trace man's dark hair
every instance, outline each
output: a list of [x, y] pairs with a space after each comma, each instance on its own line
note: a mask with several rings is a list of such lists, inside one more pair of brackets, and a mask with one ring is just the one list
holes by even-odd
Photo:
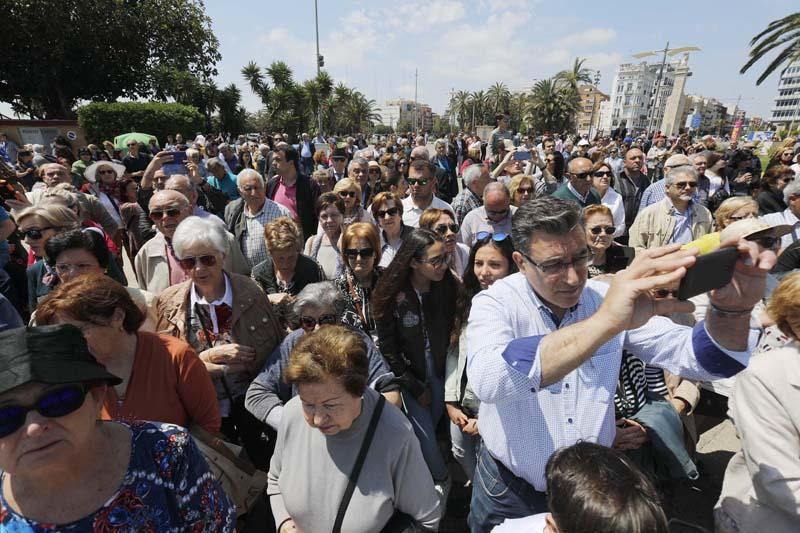
[[499, 125], [500, 121], [506, 118], [506, 114], [502, 113], [498, 113], [495, 115], [495, 119], [496, 125]]
[[435, 177], [435, 166], [427, 160], [415, 159], [410, 165], [409, 169], [413, 169], [418, 172], [426, 172], [428, 177], [431, 178]]
[[528, 201], [522, 207], [518, 208], [512, 219], [512, 239], [515, 249], [525, 254], [529, 254], [531, 240], [535, 231], [551, 235], [567, 235], [581, 220], [581, 213], [579, 205], [575, 202], [564, 200], [551, 196], [547, 196]]
[[279, 144], [274, 149], [274, 151], [279, 152], [283, 152], [287, 162], [292, 162], [294, 166], [297, 173], [300, 174], [300, 156], [298, 151], [293, 147], [289, 145]]
[[108, 267], [110, 259], [110, 254], [104, 238], [99, 232], [89, 229], [77, 229], [54, 235], [48, 239], [45, 245], [45, 249], [47, 262], [50, 267], [54, 267], [56, 263], [58, 256], [65, 251], [73, 249], [79, 249], [87, 251], [97, 259], [100, 267], [104, 269]]
[[559, 531], [572, 532], [589, 531], [623, 533], [668, 533], [669, 527], [655, 487], [626, 456], [604, 446], [584, 441], [571, 446], [559, 449], [549, 459], [546, 468], [548, 503], [549, 509]]

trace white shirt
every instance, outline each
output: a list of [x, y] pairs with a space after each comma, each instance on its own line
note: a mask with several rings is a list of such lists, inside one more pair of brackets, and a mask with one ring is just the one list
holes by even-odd
[[776, 213], [770, 213], [760, 217], [763, 221], [771, 225], [771, 226], [785, 224], [793, 226], [793, 231], [783, 236], [781, 242], [781, 247], [782, 249], [787, 247], [800, 238], [800, 221], [792, 212], [790, 208], [788, 208], [783, 211]]
[[615, 228], [614, 238], [621, 237], [624, 233], [626, 228], [625, 221], [625, 214], [623, 200], [620, 194], [615, 191], [612, 187], [609, 187], [604, 195], [601, 199], [601, 203], [610, 209], [612, 213], [612, 218]]
[[414, 205], [413, 200], [410, 196], [402, 200], [403, 210], [403, 223], [408, 226], [414, 228], [418, 228], [421, 214], [428, 208], [436, 208], [446, 210], [453, 214], [453, 218], [455, 221], [455, 214], [451, 206], [436, 196], [433, 196], [431, 204], [424, 209], [419, 208]]
[[543, 533], [546, 526], [546, 518], [549, 513], [540, 513], [538, 514], [516, 519], [507, 519], [492, 530], [492, 533]]
[[[543, 387], [539, 343], [543, 337], [559, 328], [585, 320], [597, 311], [609, 286], [589, 279], [576, 306], [566, 312], [558, 327], [549, 310], [541, 302], [522, 273], [517, 273], [496, 282], [488, 289], [475, 296], [467, 327], [468, 379], [481, 404], [478, 418], [480, 432], [488, 452], [510, 470], [542, 492], [546, 491], [545, 466], [553, 451], [583, 440], [611, 447], [616, 432], [613, 403], [623, 348], [648, 363], [689, 379], [705, 381], [735, 374], [747, 364], [750, 352], [734, 352], [721, 349], [709, 336], [702, 321], [693, 328], [677, 325], [666, 317], [654, 316], [642, 327], [620, 333], [598, 348], [592, 357], [557, 382]], [[715, 366], [717, 374], [707, 370], [704, 366]]]
[[512, 222], [512, 218], [517, 208], [514, 206], [509, 206], [509, 212], [501, 221], [497, 222], [490, 220], [487, 215], [485, 206], [481, 206], [469, 212], [465, 217], [461, 225], [460, 238], [462, 243], [471, 248], [476, 241], [476, 234], [482, 231], [486, 231], [495, 234], [500, 233], [511, 234]]

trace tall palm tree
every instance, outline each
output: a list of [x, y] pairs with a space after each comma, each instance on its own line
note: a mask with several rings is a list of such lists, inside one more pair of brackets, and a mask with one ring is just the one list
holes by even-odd
[[487, 91], [486, 95], [494, 115], [501, 112], [507, 112], [508, 110], [511, 94], [507, 86], [501, 82], [495, 82]]
[[523, 92], [516, 92], [511, 95], [509, 103], [510, 123], [511, 128], [520, 131], [524, 131], [523, 125], [525, 113], [528, 103], [528, 95]]
[[581, 83], [592, 83], [592, 71], [583, 67], [586, 59], [575, 58], [574, 62], [571, 69], [563, 70], [558, 73], [555, 78], [556, 82], [560, 84], [564, 84], [568, 86], [577, 93], [578, 87]]
[[750, 42], [751, 50], [749, 54], [750, 58], [746, 64], [740, 69], [740, 74], [744, 74], [748, 69], [765, 56], [785, 44], [788, 44], [765, 69], [756, 82], [758, 86], [777, 69], [783, 65], [787, 66], [794, 61], [800, 61], [800, 11], [789, 15], [781, 19], [770, 22], [766, 29], [754, 37]]
[[484, 123], [485, 121], [485, 114], [487, 103], [487, 98], [484, 90], [472, 92], [470, 96], [469, 103], [471, 110], [471, 129], [475, 129], [477, 122]]
[[528, 118], [537, 129], [555, 131], [560, 131], [568, 127], [574, 114], [578, 111], [578, 107], [571, 98], [570, 87], [561, 86], [555, 78], [549, 78], [537, 82], [531, 92], [528, 109]]
[[451, 114], [455, 115], [457, 121], [460, 129], [463, 129], [465, 123], [470, 111], [470, 103], [469, 105], [470, 94], [466, 91], [460, 90], [454, 94], [449, 105]]

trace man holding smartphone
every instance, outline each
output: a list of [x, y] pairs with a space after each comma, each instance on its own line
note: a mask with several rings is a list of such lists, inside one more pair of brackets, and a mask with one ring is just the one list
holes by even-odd
[[722, 246], [735, 246], [739, 253], [732, 282], [709, 293], [710, 304], [705, 319], [692, 328], [678, 325], [662, 315], [693, 310], [693, 304], [670, 297], [655, 298], [654, 290], [676, 284], [694, 263], [699, 250], [674, 245], [642, 251], [627, 269], [616, 274], [608, 286], [587, 278], [590, 258], [578, 203], [542, 197], [525, 203], [514, 215], [512, 237], [515, 250], [512, 257], [520, 271], [497, 282], [474, 298], [467, 328], [468, 379], [481, 404], [478, 423], [484, 442], [474, 480], [469, 522], [472, 533], [488, 531], [505, 519], [545, 512], [547, 505], [544, 467], [552, 452], [583, 439], [611, 447], [616, 433], [613, 402], [623, 349], [644, 361], [690, 379], [707, 380], [731, 376], [745, 368], [750, 358], [749, 323], [751, 310], [764, 294], [767, 273], [777, 261], [773, 250], [762, 250], [752, 241], [725, 242]]

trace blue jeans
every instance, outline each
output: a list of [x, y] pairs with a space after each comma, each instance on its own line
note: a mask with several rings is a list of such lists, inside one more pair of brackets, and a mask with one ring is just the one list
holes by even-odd
[[451, 422], [450, 425], [450, 432], [452, 444], [451, 451], [453, 456], [463, 469], [468, 479], [473, 479], [477, 463], [477, 454], [480, 443], [480, 436], [473, 436], [462, 432], [460, 428]]
[[508, 518], [519, 518], [548, 511], [546, 493], [537, 491], [526, 481], [516, 476], [501, 463], [492, 457], [482, 445], [473, 481], [471, 504], [468, 522], [471, 533], [483, 533], [488, 532]]
[[444, 383], [434, 375], [431, 384], [431, 404], [426, 408], [421, 406], [413, 396], [406, 391], [402, 391], [402, 398], [405, 410], [420, 444], [423, 456], [435, 482], [444, 481], [448, 476], [448, 469], [446, 460], [443, 456], [436, 437], [436, 428], [444, 413]]
[[314, 163], [312, 157], [302, 157], [301, 160], [301, 170], [305, 176], [309, 176], [310, 177], [313, 172], [314, 168]]

